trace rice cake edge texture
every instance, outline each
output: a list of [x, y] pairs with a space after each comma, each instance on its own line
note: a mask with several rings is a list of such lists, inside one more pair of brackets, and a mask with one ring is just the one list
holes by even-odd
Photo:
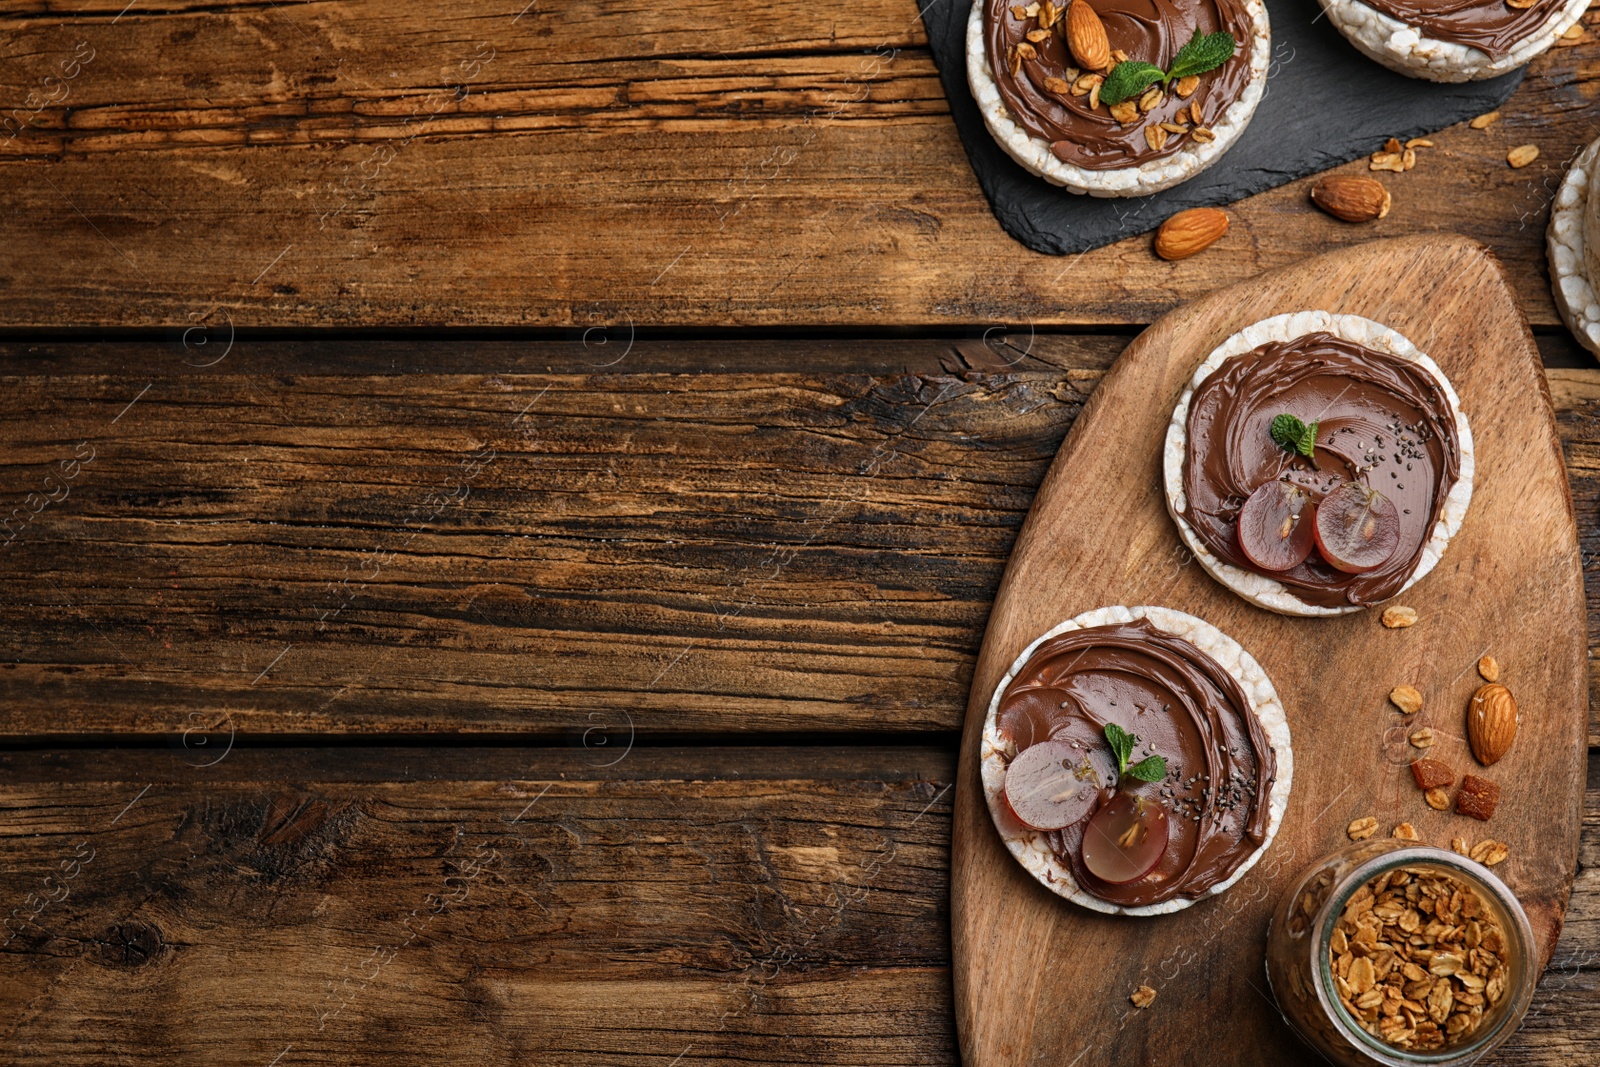
[[1061, 161], [1052, 154], [1049, 143], [1028, 133], [1013, 120], [989, 68], [984, 30], [985, 0], [975, 0], [969, 16], [967, 35], [967, 80], [989, 131], [1002, 149], [1027, 171], [1071, 192], [1101, 197], [1142, 196], [1176, 186], [1216, 162], [1242, 134], [1264, 93], [1271, 51], [1270, 26], [1263, 0], [1244, 0], [1244, 8], [1251, 19], [1253, 31], [1249, 57], [1250, 79], [1241, 97], [1229, 105], [1220, 120], [1210, 127], [1216, 139], [1206, 143], [1192, 141], [1173, 155], [1134, 166], [1094, 171]]
[[1595, 355], [1600, 356], [1600, 299], [1594, 290], [1590, 263], [1600, 260], [1600, 249], [1590, 247], [1590, 235], [1600, 236], [1600, 225], [1594, 225], [1600, 203], [1593, 194], [1600, 150], [1600, 139], [1586, 147], [1572, 163], [1555, 198], [1547, 234], [1547, 251], [1553, 297], [1562, 318], [1578, 342]]
[[1360, 605], [1328, 607], [1307, 603], [1275, 579], [1236, 566], [1217, 557], [1182, 515], [1187, 503], [1183, 485], [1183, 466], [1188, 443], [1187, 426], [1190, 404], [1197, 387], [1226, 361], [1267, 343], [1288, 341], [1310, 333], [1321, 332], [1420, 364], [1438, 381], [1455, 418], [1460, 447], [1460, 474], [1447, 496], [1429, 539], [1414, 570], [1399, 592], [1409, 589], [1436, 567], [1451, 539], [1459, 530], [1470, 502], [1475, 466], [1475, 453], [1470, 428], [1454, 388], [1436, 363], [1397, 331], [1364, 317], [1317, 311], [1303, 311], [1274, 316], [1245, 327], [1219, 344], [1199, 367], [1181, 395], [1168, 426], [1164, 451], [1164, 487], [1168, 509], [1188, 549], [1214, 579], [1253, 604], [1284, 614], [1300, 616], [1337, 616], [1367, 609]]
[[1538, 31], [1525, 38], [1517, 47], [1498, 59], [1472, 46], [1426, 37], [1420, 29], [1404, 23], [1357, 0], [1319, 0], [1331, 23], [1363, 54], [1397, 73], [1438, 82], [1460, 82], [1493, 78], [1519, 68], [1549, 48], [1586, 12], [1591, 0], [1566, 0]]
[[[1030, 643], [1014, 661], [995, 689], [987, 711], [981, 743], [981, 777], [991, 817], [1010, 854], [1047, 889], [1066, 899], [1097, 912], [1134, 916], [1151, 916], [1178, 912], [1196, 902], [1222, 893], [1241, 879], [1269, 848], [1279, 828], [1290, 796], [1293, 773], [1293, 757], [1287, 716], [1279, 696], [1261, 665], [1236, 641], [1207, 622], [1185, 612], [1157, 606], [1109, 606], [1086, 612], [1054, 627]], [[1114, 905], [1080, 888], [1069, 867], [1058, 860], [1045, 842], [1043, 831], [1006, 832], [1003, 795], [1008, 741], [998, 732], [997, 709], [1008, 686], [1041, 644], [1059, 634], [1099, 626], [1129, 623], [1143, 617], [1162, 630], [1185, 639], [1218, 663], [1244, 689], [1276, 760], [1277, 774], [1268, 796], [1268, 827], [1264, 841], [1231, 876], [1192, 899], [1177, 898], [1154, 904], [1129, 907]]]

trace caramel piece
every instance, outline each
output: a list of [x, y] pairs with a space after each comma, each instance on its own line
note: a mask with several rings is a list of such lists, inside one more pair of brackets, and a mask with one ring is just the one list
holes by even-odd
[[1500, 788], [1496, 782], [1470, 774], [1463, 776], [1462, 786], [1457, 796], [1456, 805], [1456, 812], [1485, 822], [1492, 817], [1500, 798]]
[[1420, 789], [1427, 790], [1446, 787], [1454, 783], [1454, 774], [1450, 767], [1441, 761], [1429, 757], [1413, 761], [1410, 766], [1417, 785]]

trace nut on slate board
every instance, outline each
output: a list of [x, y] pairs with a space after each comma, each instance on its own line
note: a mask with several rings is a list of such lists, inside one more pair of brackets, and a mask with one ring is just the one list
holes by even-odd
[[1177, 260], [1189, 257], [1205, 249], [1223, 236], [1229, 228], [1229, 216], [1218, 208], [1202, 207], [1182, 211], [1168, 218], [1159, 228], [1155, 241], [1155, 252], [1165, 260]]
[[1311, 188], [1310, 195], [1315, 204], [1329, 214], [1344, 221], [1354, 223], [1366, 222], [1385, 217], [1391, 208], [1392, 198], [1386, 187], [1379, 181], [1373, 178], [1343, 175], [1330, 175], [1316, 182]]

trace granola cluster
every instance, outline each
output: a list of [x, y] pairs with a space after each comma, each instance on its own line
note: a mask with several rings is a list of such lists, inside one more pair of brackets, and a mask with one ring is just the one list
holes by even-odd
[[1504, 997], [1508, 982], [1506, 938], [1502, 928], [1474, 888], [1444, 872], [1407, 867], [1381, 875], [1351, 895], [1330, 941], [1330, 961], [1340, 1001], [1359, 1025], [1384, 1042], [1402, 1049], [1430, 1051], [1467, 1042], [1483, 1023], [1489, 1009]]

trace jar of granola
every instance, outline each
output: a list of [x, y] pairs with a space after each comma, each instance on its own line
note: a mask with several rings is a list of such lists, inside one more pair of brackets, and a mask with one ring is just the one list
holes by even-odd
[[1335, 852], [1313, 866], [1289, 888], [1272, 913], [1266, 959], [1268, 978], [1286, 1022], [1333, 1063], [1350, 1067], [1429, 1065], [1448, 1067], [1476, 1062], [1515, 1032], [1531, 1000], [1540, 968], [1526, 911], [1502, 881], [1481, 864], [1455, 852], [1391, 839], [1359, 842]]

